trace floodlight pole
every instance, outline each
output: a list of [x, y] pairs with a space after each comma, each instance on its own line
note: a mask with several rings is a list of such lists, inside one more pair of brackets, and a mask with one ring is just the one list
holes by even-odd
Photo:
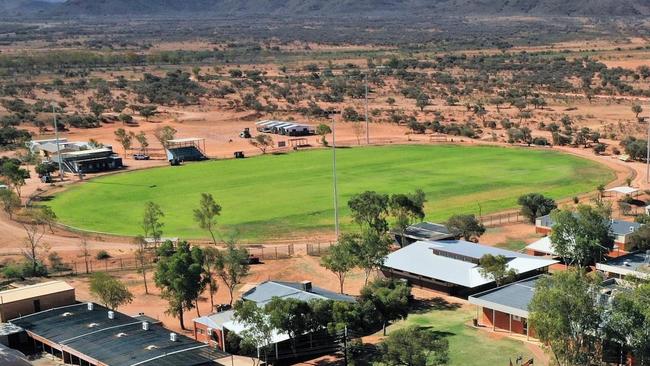
[[368, 74], [366, 71], [365, 78], [365, 113], [366, 133], [366, 142], [368, 146], [370, 144], [369, 129], [368, 107]]
[[339, 231], [339, 225], [338, 202], [337, 175], [336, 172], [336, 116], [332, 123], [332, 148], [333, 154], [332, 152], [333, 164], [332, 163], [333, 171], [333, 189], [334, 197], [335, 231], [336, 239], [338, 242], [340, 232]]
[[57, 156], [60, 175], [60, 180], [63, 181], [64, 179], [64, 173], [62, 163], [62, 158], [60, 154], [60, 147], [58, 129], [58, 125], [56, 117], [55, 105], [53, 103], [52, 105], [53, 118], [55, 133], [56, 144], [57, 150]]

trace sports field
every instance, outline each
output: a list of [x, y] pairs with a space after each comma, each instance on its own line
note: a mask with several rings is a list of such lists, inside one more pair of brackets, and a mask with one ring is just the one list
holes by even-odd
[[[209, 237], [194, 223], [192, 214], [202, 192], [210, 192], [223, 208], [219, 223], [223, 232], [237, 229], [241, 240], [257, 240], [282, 237], [299, 237], [333, 228], [332, 152], [329, 148], [278, 155], [268, 155], [240, 160], [211, 161], [175, 167], [158, 168], [100, 177], [74, 186], [54, 197], [50, 204], [62, 223], [83, 229], [129, 235], [141, 234], [140, 223], [145, 201], [157, 202], [164, 212], [164, 235], [186, 238]], [[426, 208], [427, 220], [443, 220], [454, 213], [479, 213], [479, 204], [483, 214], [515, 207], [517, 197], [528, 192], [540, 192], [556, 198], [570, 197], [583, 192], [593, 191], [597, 185], [612, 180], [615, 176], [608, 168], [591, 161], [549, 150], [494, 147], [467, 147], [452, 145], [419, 146], [393, 146], [337, 149], [337, 167], [339, 198], [342, 228], [352, 228], [346, 201], [354, 194], [369, 190], [387, 193], [409, 192], [419, 188], [426, 193], [428, 201]]]

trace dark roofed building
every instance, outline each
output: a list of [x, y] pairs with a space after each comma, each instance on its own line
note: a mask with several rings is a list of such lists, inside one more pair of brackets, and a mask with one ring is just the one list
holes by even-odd
[[638, 252], [626, 254], [626, 255], [611, 259], [605, 262], [596, 264], [597, 269], [605, 273], [609, 277], [623, 278], [630, 276], [639, 278], [650, 279], [650, 250], [643, 252]]
[[407, 245], [422, 240], [433, 240], [431, 241], [453, 239], [455, 238], [449, 231], [445, 225], [428, 222], [422, 222], [410, 226], [405, 230], [404, 234], [397, 232], [392, 232], [398, 244], [403, 245]]
[[223, 352], [216, 351], [205, 345], [185, 336], [172, 333], [159, 325], [120, 313], [92, 303], [84, 303], [49, 310], [12, 320], [11, 323], [23, 328], [34, 341], [37, 349], [41, 349], [63, 359], [65, 363], [104, 366], [169, 365], [199, 366], [208, 365], [222, 365], [217, 360], [226, 356]]

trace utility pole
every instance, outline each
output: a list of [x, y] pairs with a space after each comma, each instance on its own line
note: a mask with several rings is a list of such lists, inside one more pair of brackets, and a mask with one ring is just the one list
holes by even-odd
[[650, 183], [650, 120], [648, 120], [647, 123], [648, 124], [647, 129], [647, 138], [646, 142], [647, 148], [646, 154], [647, 152], [646, 159], [646, 183]]
[[338, 242], [339, 236], [339, 225], [338, 202], [337, 177], [336, 166], [336, 118], [334, 116], [332, 126], [332, 154], [333, 162], [332, 166], [333, 170], [333, 187], [334, 199], [335, 227], [335, 231], [336, 239]]
[[55, 135], [57, 151], [57, 156], [60, 175], [60, 180], [63, 181], [64, 179], [64, 173], [62, 163], [62, 158], [60, 152], [60, 144], [58, 130], [58, 123], [57, 123], [55, 106], [56, 105], [52, 104], [53, 119], [54, 123]]
[[366, 133], [366, 142], [369, 146], [370, 143], [369, 132], [369, 128], [368, 107], [368, 74], [366, 71], [365, 78], [365, 113]]

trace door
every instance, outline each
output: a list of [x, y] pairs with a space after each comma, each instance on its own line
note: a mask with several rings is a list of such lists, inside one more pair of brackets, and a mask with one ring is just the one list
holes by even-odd
[[41, 311], [41, 307], [40, 300], [39, 301], [38, 299], [33, 301], [34, 311], [35, 312], [39, 312]]

